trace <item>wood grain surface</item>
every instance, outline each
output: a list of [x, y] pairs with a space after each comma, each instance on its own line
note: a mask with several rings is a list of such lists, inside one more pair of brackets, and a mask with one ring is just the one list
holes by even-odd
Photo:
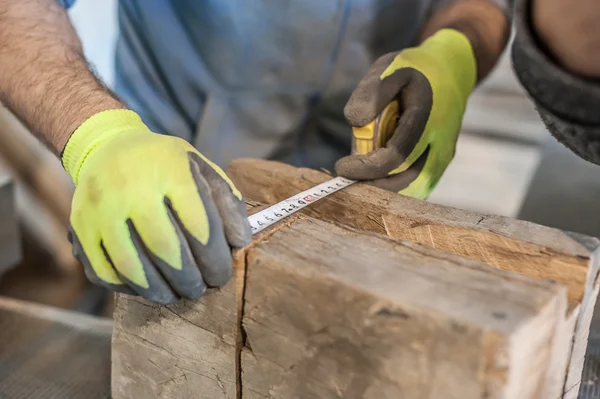
[[478, 398], [539, 397], [546, 380], [556, 326], [561, 322], [566, 304], [566, 289], [560, 285], [500, 270], [427, 247], [298, 215], [256, 237], [252, 246], [244, 251], [234, 281], [198, 301], [163, 307], [123, 295], [118, 295], [113, 342], [113, 397], [242, 398]]
[[[236, 274], [230, 283], [196, 301], [183, 301], [171, 306], [158, 306], [127, 295], [117, 295], [113, 341], [113, 398], [395, 398], [560, 398], [581, 374], [580, 353], [589, 332], [589, 316], [597, 297], [597, 240], [511, 219], [468, 212], [407, 198], [359, 183], [326, 198], [254, 237], [253, 244], [235, 253]], [[250, 213], [314, 185], [331, 177], [323, 173], [265, 161], [243, 160], [234, 162], [227, 172], [247, 198], [258, 202], [248, 204]]]
[[[597, 299], [600, 256], [598, 239], [501, 216], [488, 215], [435, 204], [402, 196], [359, 183], [327, 197], [305, 209], [301, 212], [316, 218], [421, 244], [485, 263], [493, 267], [541, 279], [556, 281], [568, 287], [568, 305], [555, 342], [555, 354], [551, 368], [562, 371], [553, 373], [552, 391], [559, 385], [577, 395], [577, 389], [572, 389], [580, 380], [593, 309]], [[246, 197], [268, 204], [272, 204], [330, 178], [326, 173], [308, 169], [300, 169], [276, 162], [240, 159], [233, 162], [226, 172]]]

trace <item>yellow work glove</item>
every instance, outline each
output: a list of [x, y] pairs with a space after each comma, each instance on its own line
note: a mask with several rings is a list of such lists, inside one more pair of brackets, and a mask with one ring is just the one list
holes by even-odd
[[153, 302], [165, 304], [172, 303], [181, 297], [193, 299], [202, 295], [208, 286], [223, 286], [232, 274], [231, 247], [245, 246], [251, 239], [251, 233], [242, 196], [220, 168], [205, 158], [183, 139], [152, 133], [136, 113], [126, 110], [111, 110], [96, 114], [83, 123], [73, 134], [66, 145], [61, 158], [66, 171], [71, 175], [76, 186], [72, 204], [70, 237], [74, 254], [83, 264], [88, 278], [95, 283], [117, 291], [140, 295]]
[[[434, 188], [454, 155], [457, 138], [468, 98], [476, 83], [476, 61], [469, 40], [462, 34], [450, 28], [439, 31], [418, 46], [382, 56], [371, 67], [367, 75], [357, 86], [344, 110], [346, 118], [355, 129], [354, 144], [354, 154], [339, 160], [336, 165], [336, 173], [350, 179], [371, 181], [374, 185], [417, 198], [426, 198]], [[364, 132], [360, 129], [369, 125], [392, 101], [397, 101], [399, 106], [399, 118], [395, 132], [383, 148], [376, 149], [365, 154], [357, 144]]]

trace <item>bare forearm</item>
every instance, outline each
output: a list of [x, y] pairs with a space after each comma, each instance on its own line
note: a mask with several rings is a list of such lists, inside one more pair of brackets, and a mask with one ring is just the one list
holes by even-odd
[[64, 10], [53, 0], [0, 0], [0, 102], [12, 110], [31, 131], [44, 141], [57, 155], [61, 152], [72, 132], [89, 117], [102, 110], [123, 108], [123, 105], [106, 90], [89, 69], [84, 57], [81, 44]]
[[578, 75], [591, 78], [600, 78], [600, 2], [596, 0], [580, 0], [576, 2], [569, 0], [532, 0], [531, 21], [533, 28], [541, 42], [563, 67]]
[[446, 28], [456, 29], [465, 35], [469, 40], [473, 49], [477, 63], [477, 77], [480, 82], [493, 68], [507, 44], [510, 34], [510, 25], [506, 16], [498, 6], [487, 0], [467, 0], [456, 2], [436, 12], [429, 20], [422, 31], [421, 40], [424, 40], [439, 30]]

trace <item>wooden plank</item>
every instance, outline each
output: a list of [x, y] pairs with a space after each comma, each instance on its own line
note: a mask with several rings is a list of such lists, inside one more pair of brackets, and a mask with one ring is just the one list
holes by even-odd
[[566, 305], [566, 289], [560, 285], [510, 273], [423, 246], [320, 221], [299, 214], [255, 238], [253, 245], [237, 255], [240, 261], [234, 282], [196, 302], [185, 301], [166, 307], [152, 305], [140, 299], [120, 294], [117, 299], [113, 340], [113, 398], [233, 398], [237, 395], [244, 398], [457, 398], [539, 398], [552, 354], [552, 341]]
[[[200, 301], [194, 302], [183, 300], [174, 305], [163, 307], [153, 305], [139, 298], [123, 295], [116, 295], [112, 349], [112, 398], [161, 398], [166, 397], [211, 399], [236, 397], [237, 370], [239, 358], [240, 334], [241, 298], [236, 299], [236, 289], [243, 293], [243, 286], [237, 286], [235, 282], [243, 284], [245, 268], [243, 264], [236, 268], [236, 275], [232, 281], [220, 290], [209, 290]], [[260, 205], [249, 203], [250, 208], [261, 209]], [[239, 252], [241, 261], [245, 261], [243, 252]], [[256, 238], [266, 236], [266, 231]]]
[[21, 243], [17, 219], [15, 199], [14, 184], [10, 177], [0, 169], [0, 263], [0, 277], [19, 262], [21, 258]]
[[70, 178], [62, 168], [59, 159], [55, 156], [25, 128], [11, 112], [0, 105], [0, 168], [4, 167], [10, 170], [16, 181], [17, 189], [17, 211], [24, 228], [49, 252], [62, 272], [75, 273], [82, 266], [72, 257], [71, 246], [67, 239], [67, 234], [73, 186]]
[[567, 378], [564, 387], [564, 399], [574, 399], [578, 398], [581, 383], [585, 360], [586, 350], [588, 347], [588, 340], [590, 333], [590, 329], [600, 289], [598, 278], [600, 267], [600, 254], [598, 250], [599, 239], [586, 236], [576, 233], [569, 233], [569, 235], [583, 244], [588, 250], [593, 251], [593, 261], [588, 274], [594, 278], [589, 278], [585, 289], [586, 294], [578, 309], [570, 317], [575, 327], [569, 365]]
[[[301, 220], [275, 234], [248, 255], [245, 303], [243, 326], [246, 333], [246, 346], [242, 353], [242, 388], [258, 393], [257, 397], [374, 398], [481, 398], [535, 398], [546, 377], [545, 370], [551, 355], [552, 326], [558, 324], [560, 299], [540, 300], [534, 292], [540, 288], [561, 290], [558, 286], [526, 279], [412, 244], [360, 234], [351, 229], [331, 226], [316, 220]], [[533, 308], [523, 309], [530, 300], [539, 303]], [[540, 286], [525, 288], [522, 283]]]
[[10, 111], [0, 105], [0, 122], [2, 123], [0, 131], [0, 155], [6, 163], [29, 189], [35, 197], [42, 201], [44, 205], [63, 227], [68, 227], [72, 194], [72, 184], [69, 177], [63, 169], [59, 160], [32, 135]]
[[153, 305], [138, 298], [117, 294], [114, 315], [114, 328], [112, 342], [112, 395], [113, 399], [126, 398], [198, 398], [202, 399], [236, 398], [236, 347], [235, 343], [238, 327], [235, 302], [235, 284], [232, 282], [221, 290], [210, 291], [198, 302], [182, 301], [175, 305], [162, 307]]
[[[556, 331], [564, 330], [555, 343], [554, 369], [564, 368], [561, 376], [563, 386], [567, 372], [575, 382], [581, 373], [583, 358], [573, 353], [574, 349], [585, 347], [590, 326], [583, 321], [590, 319], [596, 299], [595, 293], [598, 287], [599, 240], [568, 234], [559, 230], [499, 216], [491, 216], [442, 206], [398, 195], [365, 185], [354, 185], [304, 209], [304, 213], [319, 219], [422, 244], [464, 257], [480, 261], [497, 268], [523, 274], [531, 277], [556, 281], [568, 287], [569, 305], [565, 313], [562, 327]], [[309, 169], [300, 169], [274, 162], [255, 160], [237, 160], [228, 167], [228, 174], [245, 196], [269, 205], [331, 178], [327, 174]], [[553, 385], [560, 385], [559, 381], [553, 381]]]
[[[592, 252], [575, 239], [559, 230], [499, 216], [491, 216], [438, 205], [402, 196], [359, 183], [303, 209], [304, 214], [323, 220], [430, 246], [457, 255], [481, 261], [495, 267], [528, 275], [537, 278], [549, 279], [566, 284], [569, 288], [569, 298], [574, 307], [581, 302], [585, 291], [586, 276], [590, 266]], [[314, 170], [297, 168], [277, 162], [245, 159], [234, 161], [227, 170], [229, 176], [247, 198], [268, 204], [272, 204], [329, 179], [330, 175]]]
[[10, 312], [23, 318], [30, 317], [49, 323], [56, 323], [66, 327], [82, 331], [88, 331], [92, 333], [104, 335], [111, 335], [113, 323], [110, 318], [98, 317], [79, 312], [74, 311], [22, 300], [0, 296], [0, 307], [3, 311]]

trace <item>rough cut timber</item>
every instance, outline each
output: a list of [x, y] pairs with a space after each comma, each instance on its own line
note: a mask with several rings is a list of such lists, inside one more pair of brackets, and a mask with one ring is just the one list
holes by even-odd
[[[591, 261], [598, 241], [516, 221], [474, 214], [413, 200], [358, 184], [310, 206], [306, 212], [317, 219], [300, 214], [256, 237], [253, 246], [238, 253], [237, 277], [221, 290], [213, 291], [199, 301], [160, 307], [126, 295], [118, 295], [113, 340], [113, 398], [358, 398], [560, 398], [564, 389], [576, 398], [581, 370], [577, 371], [578, 357], [586, 348], [588, 319], [597, 295], [597, 263]], [[270, 204], [328, 178], [325, 174], [262, 161], [240, 161], [228, 171], [247, 197]], [[561, 285], [548, 282], [546, 274], [562, 277]], [[491, 266], [442, 252], [438, 249], [483, 261]], [[556, 270], [566, 266], [576, 282], [570, 282], [567, 274]], [[564, 379], [570, 361], [569, 382]]]
[[113, 336], [112, 398], [302, 398], [462, 398], [542, 398], [553, 352], [552, 342], [566, 306], [566, 290], [564, 286], [511, 273], [416, 244], [333, 224], [299, 215], [259, 235], [251, 247], [237, 253], [236, 278], [225, 287], [195, 302], [184, 301], [172, 306], [156, 306], [134, 297], [118, 295]]
[[[567, 398], [576, 398], [580, 384], [591, 319], [599, 288], [600, 243], [598, 239], [499, 216], [490, 216], [434, 204], [398, 195], [365, 185], [354, 185], [305, 208], [303, 212], [315, 218], [433, 247], [450, 253], [484, 262], [490, 266], [536, 278], [552, 280], [567, 285], [569, 302], [564, 321], [557, 333], [555, 357], [552, 363], [557, 380], [548, 384], [554, 386], [562, 385]], [[227, 169], [228, 174], [246, 197], [267, 204], [272, 204], [329, 179], [329, 175], [313, 170], [295, 168], [281, 163], [257, 160], [236, 160]]]
[[8, 270], [16, 265], [21, 260], [21, 242], [18, 227], [15, 200], [14, 184], [10, 177], [0, 169], [0, 278]]
[[62, 167], [60, 160], [53, 154], [6, 108], [0, 104], [0, 168], [5, 166], [14, 177], [17, 194], [17, 210], [23, 230], [40, 246], [47, 251], [57, 267], [66, 274], [76, 275], [81, 269], [81, 265], [73, 258], [71, 245], [67, 239], [72, 193], [74, 188], [71, 179]]

